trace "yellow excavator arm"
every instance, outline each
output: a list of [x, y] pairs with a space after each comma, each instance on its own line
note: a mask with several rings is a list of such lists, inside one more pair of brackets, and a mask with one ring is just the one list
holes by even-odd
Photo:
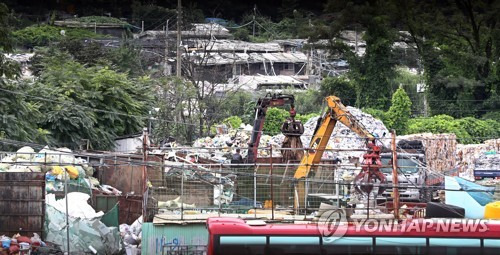
[[304, 155], [297, 170], [294, 175], [294, 178], [298, 179], [307, 177], [314, 166], [320, 163], [323, 154], [337, 121], [339, 121], [362, 138], [367, 138], [368, 141], [373, 142], [375, 138], [347, 109], [341, 102], [339, 98], [335, 96], [330, 96], [325, 98], [328, 105], [328, 109], [318, 122], [318, 125], [309, 146], [310, 150]]

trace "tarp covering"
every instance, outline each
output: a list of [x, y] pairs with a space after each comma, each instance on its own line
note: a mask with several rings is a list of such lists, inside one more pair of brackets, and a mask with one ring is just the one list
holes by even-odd
[[489, 203], [493, 201], [493, 196], [495, 189], [494, 187], [486, 187], [466, 180], [462, 178], [456, 177], [455, 178], [457, 182], [464, 191], [465, 191], [481, 205], [484, 206]]
[[[89, 196], [83, 193], [73, 192], [68, 194], [68, 203], [70, 251], [72, 253], [78, 252], [93, 253], [93, 250], [100, 254], [112, 254], [118, 251], [120, 242], [119, 231], [117, 227], [109, 227], [101, 221], [102, 212], [97, 212], [91, 207], [87, 203]], [[53, 194], [47, 195], [44, 231], [45, 236], [43, 240], [59, 245], [64, 252], [67, 252], [66, 208], [66, 202], [64, 199], [60, 200], [56, 200]], [[117, 225], [118, 219], [118, 214], [116, 209], [115, 212], [107, 213], [106, 222], [111, 225]]]

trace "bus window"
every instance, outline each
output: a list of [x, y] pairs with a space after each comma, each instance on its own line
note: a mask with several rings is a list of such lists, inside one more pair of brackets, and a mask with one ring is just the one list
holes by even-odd
[[300, 254], [307, 255], [320, 254], [320, 241], [319, 237], [307, 236], [270, 236], [269, 243], [269, 247], [268, 254]]
[[407, 255], [426, 254], [425, 252], [426, 242], [426, 238], [409, 238], [377, 237], [376, 240], [375, 254], [380, 255]]
[[323, 249], [325, 252], [325, 254], [355, 254], [359, 255], [372, 254], [373, 237], [342, 237], [337, 239], [329, 238], [323, 238]]
[[434, 255], [463, 255], [476, 254], [480, 253], [480, 249], [481, 245], [480, 243], [480, 239], [453, 238], [452, 238], [429, 238], [429, 254]]
[[485, 239], [483, 240], [484, 250], [484, 255], [498, 255], [500, 250], [500, 240], [498, 239]]
[[266, 241], [266, 236], [220, 236], [219, 245], [216, 249], [217, 250], [216, 254], [225, 255], [231, 255], [235, 254], [244, 255], [261, 255], [265, 254]]

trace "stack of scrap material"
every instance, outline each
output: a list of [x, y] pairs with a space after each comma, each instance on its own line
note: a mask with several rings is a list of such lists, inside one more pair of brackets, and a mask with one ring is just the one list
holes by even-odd
[[[365, 153], [366, 145], [366, 138], [361, 138], [349, 128], [338, 121], [328, 142], [327, 149], [338, 149], [341, 151], [325, 151], [322, 158], [339, 158], [344, 162], [348, 162], [350, 158], [359, 158]], [[361, 110], [354, 107], [347, 106], [348, 111], [372, 134], [377, 137], [381, 138], [378, 142], [378, 144], [388, 148], [390, 148], [390, 133], [381, 120], [375, 119], [372, 115], [362, 112]], [[319, 117], [313, 117], [304, 124], [305, 131], [301, 138], [304, 145], [304, 147], [309, 147]], [[344, 151], [346, 150], [353, 150], [351, 151]]]
[[462, 177], [473, 180], [473, 172], [476, 167], [481, 168], [485, 168], [500, 169], [500, 163], [497, 156], [500, 150], [500, 139], [492, 139], [486, 141], [482, 144], [467, 144], [469, 145], [458, 144], [457, 149], [456, 157], [457, 163], [456, 165], [460, 172]]
[[[232, 147], [238, 147], [242, 148], [241, 153], [244, 158], [247, 154], [246, 148], [252, 131], [252, 126], [243, 124], [238, 130], [230, 129], [228, 134], [220, 134], [212, 138], [208, 137], [197, 139], [192, 146], [206, 148], [205, 152], [196, 151], [200, 156], [214, 159], [220, 161], [222, 154], [231, 152]], [[351, 158], [361, 157], [365, 153], [366, 145], [366, 138], [361, 138], [342, 123], [338, 122], [335, 127], [328, 144], [327, 149], [354, 150], [352, 151], [325, 151], [322, 157], [330, 159], [337, 158], [348, 161]], [[359, 109], [348, 106], [347, 108], [352, 115], [370, 132], [377, 137], [383, 138], [378, 142], [390, 149], [390, 135], [388, 130], [381, 121], [368, 114], [363, 112]], [[265, 134], [261, 136], [259, 147], [267, 147], [271, 146], [273, 149], [272, 157], [281, 157], [280, 149], [286, 136], [282, 134], [271, 136]], [[310, 141], [313, 135], [319, 117], [313, 117], [304, 124], [304, 133], [301, 137], [301, 141], [304, 147], [309, 147]], [[269, 157], [269, 150], [265, 149], [258, 150], [258, 157]], [[216, 151], [207, 148], [223, 147], [226, 149]], [[220, 163], [230, 163], [227, 159], [226, 161]], [[231, 147], [226, 143], [231, 142]]]
[[427, 165], [429, 170], [435, 171], [442, 172], [453, 169], [455, 167], [456, 163], [455, 157], [457, 148], [456, 135], [454, 134], [442, 134], [422, 133], [420, 134], [414, 134], [402, 136], [398, 136], [396, 140], [415, 140], [422, 141], [425, 148], [425, 154]]

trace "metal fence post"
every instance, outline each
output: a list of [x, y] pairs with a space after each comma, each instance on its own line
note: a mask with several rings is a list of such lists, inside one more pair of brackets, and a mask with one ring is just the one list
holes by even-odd
[[257, 218], [256, 216], [257, 214], [257, 182], [257, 169], [256, 162], [254, 162], [254, 168], [253, 166], [254, 172], [254, 179], [253, 177], [254, 183], [254, 217]]
[[222, 200], [221, 200], [223, 193], [224, 188], [221, 180], [222, 174], [222, 163], [219, 168], [219, 184], [217, 185], [219, 189], [219, 199], [218, 197], [219, 203], [219, 208], [218, 210], [219, 218], [221, 213], [222, 207]]
[[184, 211], [183, 213], [184, 197], [184, 163], [183, 165], [181, 177], [181, 220], [183, 220], [183, 219], [184, 214], [183, 216]]
[[271, 191], [270, 189], [271, 195], [271, 204], [272, 216], [272, 220], [274, 220], [274, 198], [273, 175], [273, 163], [272, 150], [272, 146], [270, 145], [270, 179]]

